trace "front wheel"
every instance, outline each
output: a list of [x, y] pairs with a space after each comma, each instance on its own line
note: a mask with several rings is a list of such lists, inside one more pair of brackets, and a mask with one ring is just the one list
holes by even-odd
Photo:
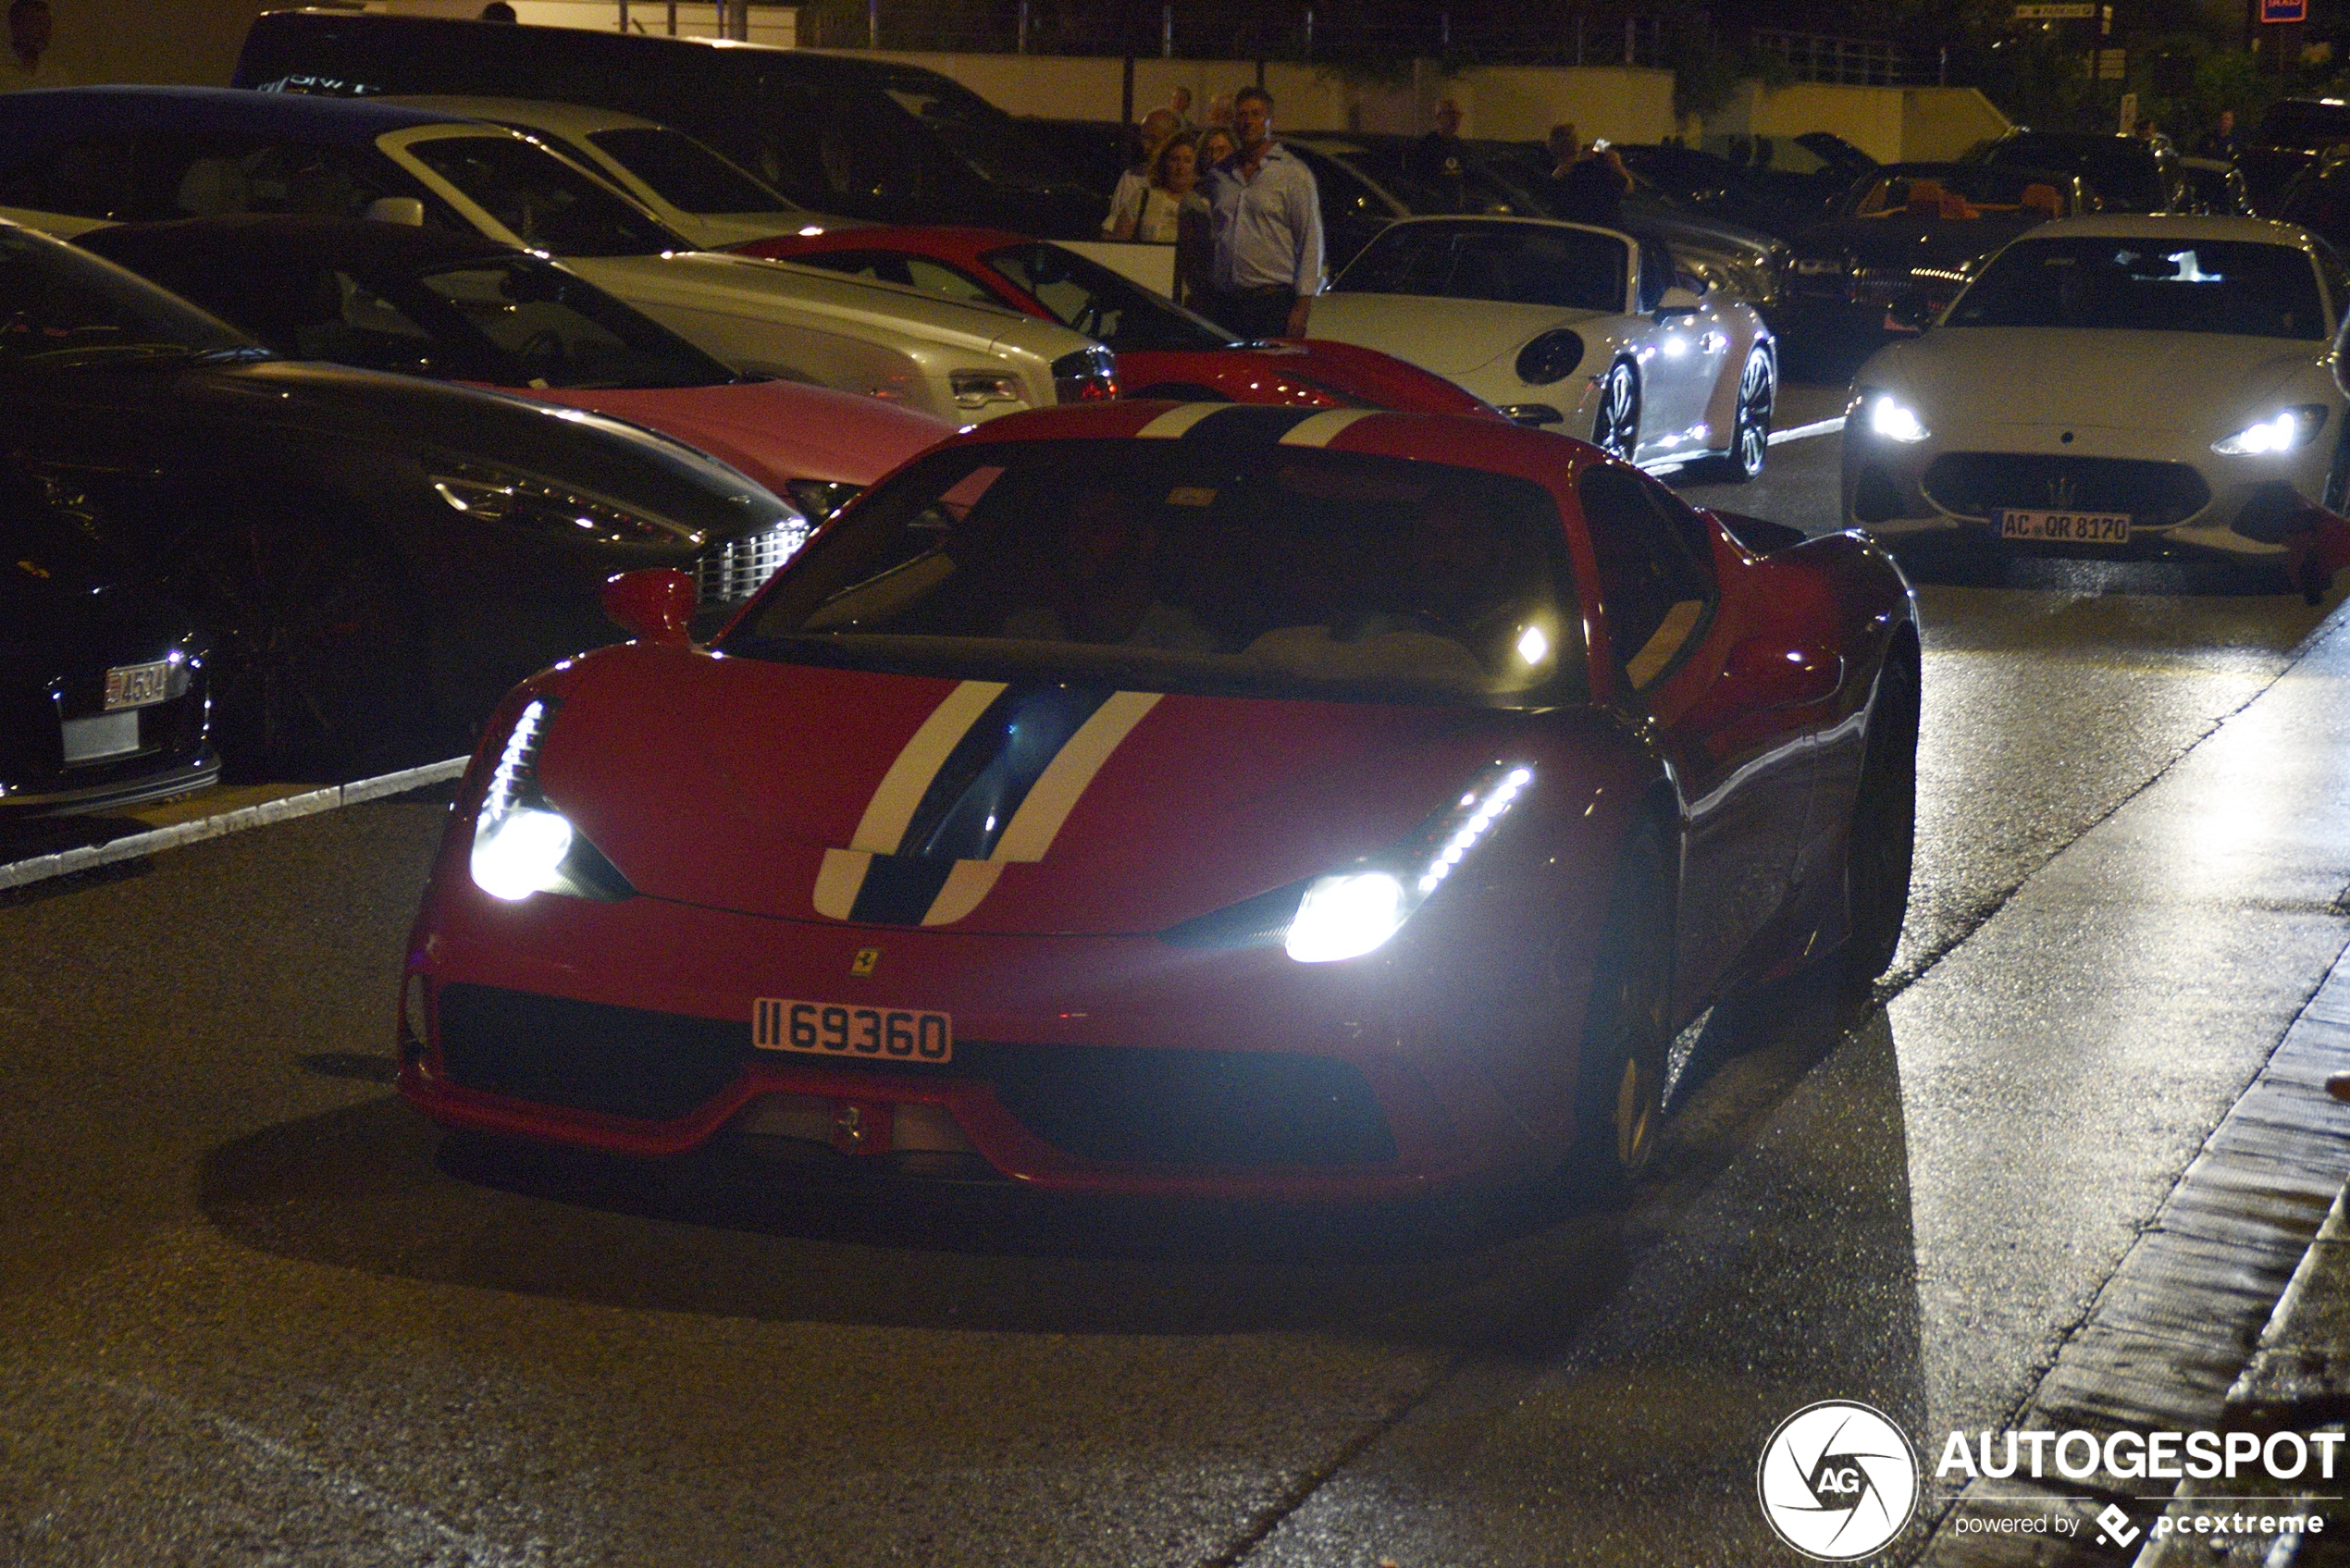
[[1628, 463], [1634, 461], [1639, 443], [1641, 394], [1636, 371], [1628, 362], [1619, 361], [1610, 368], [1601, 385], [1600, 403], [1594, 418], [1592, 443], [1612, 455]]
[[1603, 1203], [1619, 1202], [1653, 1161], [1662, 1124], [1666, 1066], [1672, 1037], [1670, 1019], [1674, 925], [1670, 858], [1663, 827], [1654, 817], [1643, 817], [1620, 855], [1585, 1022], [1577, 1078], [1574, 1138], [1565, 1167], [1570, 1184], [1580, 1195]]
[[1860, 784], [1849, 828], [1845, 880], [1849, 938], [1843, 973], [1855, 989], [1868, 986], [1892, 964], [1900, 939], [1909, 901], [1915, 836], [1916, 764], [1920, 706], [1919, 673], [1914, 655], [1905, 645], [1895, 648], [1881, 672], [1870, 720]]
[[1703, 465], [1706, 479], [1722, 483], [1747, 483], [1761, 475], [1766, 459], [1775, 400], [1775, 376], [1771, 354], [1766, 347], [1758, 344], [1750, 353], [1740, 375], [1733, 414], [1730, 450], [1726, 456], [1710, 460]]

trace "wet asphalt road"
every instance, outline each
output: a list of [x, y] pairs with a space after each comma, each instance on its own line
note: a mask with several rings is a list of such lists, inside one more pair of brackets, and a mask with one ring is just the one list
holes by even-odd
[[[1626, 1216], [1565, 1216], [1531, 1203], [1446, 1201], [1342, 1216], [775, 1180], [710, 1167], [648, 1182], [591, 1167], [490, 1161], [440, 1141], [394, 1103], [382, 1080], [390, 991], [439, 808], [380, 803], [191, 848], [0, 909], [0, 1562], [245, 1563], [1787, 1563], [1752, 1504], [1752, 1464], [1772, 1426], [1812, 1399], [1869, 1399], [1912, 1430], [1998, 1424], [2025, 1399], [2134, 1237], [2350, 937], [2338, 900], [2350, 882], [2350, 640], [2300, 602], [2172, 571], [2066, 566], [1998, 586], [1927, 583], [1921, 840], [1912, 920], [1884, 1006], [1858, 1021], [1789, 1015], [1766, 1037], [1714, 1026], [1692, 1043], [1662, 1174]], [[1836, 438], [1778, 447], [1763, 485], [1697, 497], [1816, 528], [1832, 521]]]

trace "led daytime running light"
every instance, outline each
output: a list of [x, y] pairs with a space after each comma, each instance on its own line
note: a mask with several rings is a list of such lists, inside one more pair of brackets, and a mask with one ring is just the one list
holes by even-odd
[[1391, 938], [1467, 857], [1533, 781], [1532, 769], [1518, 765], [1467, 791], [1411, 842], [1383, 858], [1386, 863], [1318, 878], [1306, 889], [1285, 937], [1285, 950], [1292, 960], [1307, 963], [1339, 961], [1370, 953]]

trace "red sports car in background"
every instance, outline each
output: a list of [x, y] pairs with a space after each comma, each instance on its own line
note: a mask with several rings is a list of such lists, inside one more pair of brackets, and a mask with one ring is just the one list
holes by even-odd
[[1211, 400], [1313, 407], [1362, 407], [1500, 417], [1497, 411], [1451, 381], [1375, 350], [1320, 339], [1250, 344], [1096, 262], [1052, 243], [995, 229], [945, 227], [878, 227], [774, 237], [736, 247], [737, 252], [925, 290], [959, 299], [997, 303], [1070, 327], [1117, 352], [1121, 395], [1138, 399]]
[[495, 714], [457, 799], [412, 937], [398, 1030], [402, 1092], [443, 1124], [651, 1156], [728, 1137], [1078, 1191], [1365, 1197], [1477, 1175], [1572, 1169], [1596, 1189], [1621, 1187], [1653, 1149], [1670, 1041], [1716, 997], [1821, 962], [1865, 981], [1890, 962], [1906, 911], [1914, 802], [1919, 643], [1907, 583], [1873, 542], [1704, 513], [1593, 448], [1495, 420], [1373, 412], [1124, 402], [1015, 415], [948, 441], [848, 506], [709, 648], [687, 642], [681, 574], [618, 578], [606, 601], [640, 639], [535, 676]]
[[548, 260], [477, 237], [396, 224], [327, 217], [241, 216], [118, 226], [77, 235], [75, 243], [144, 277], [254, 335], [281, 354], [467, 381], [617, 417], [670, 436], [724, 462], [820, 520], [852, 493], [953, 430], [945, 421], [849, 393], [781, 381], [748, 381], [639, 312]]

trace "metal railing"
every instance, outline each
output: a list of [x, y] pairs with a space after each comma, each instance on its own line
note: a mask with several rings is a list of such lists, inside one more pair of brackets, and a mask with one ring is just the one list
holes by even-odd
[[1914, 50], [1896, 42], [1775, 31], [1756, 30], [1750, 36], [1755, 52], [1771, 56], [1783, 63], [1796, 80], [1843, 85], [1902, 86], [1933, 85], [1947, 76], [1947, 56]]

